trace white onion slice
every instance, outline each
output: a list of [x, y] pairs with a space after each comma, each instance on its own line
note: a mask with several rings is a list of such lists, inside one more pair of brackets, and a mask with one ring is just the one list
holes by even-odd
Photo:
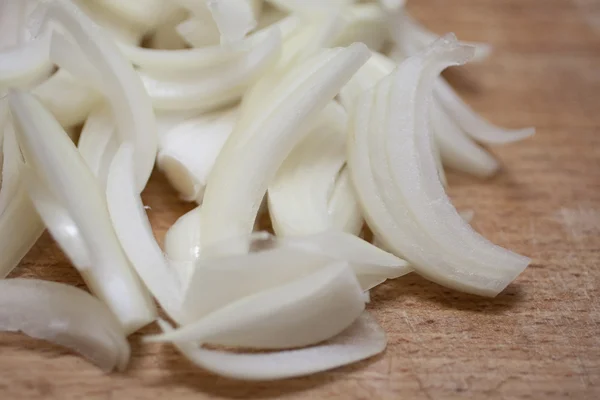
[[334, 187], [328, 202], [328, 212], [332, 221], [332, 225], [335, 230], [356, 234], [360, 233], [364, 222], [360, 206], [356, 198], [356, 194], [349, 175], [348, 169], [345, 164], [336, 178]]
[[251, 84], [255, 82], [264, 71], [274, 64], [278, 57], [281, 45], [281, 36], [276, 28], [267, 33], [254, 48], [242, 57], [227, 63], [217, 65], [198, 70], [192, 74], [178, 78], [171, 78], [167, 79], [153, 76], [148, 72], [140, 71], [140, 76], [152, 101], [155, 108], [168, 110], [187, 109], [194, 109], [200, 111], [210, 111], [237, 101]]
[[199, 48], [219, 45], [220, 41], [220, 34], [217, 25], [211, 17], [205, 18], [200, 18], [197, 16], [192, 16], [178, 24], [175, 29], [178, 34], [189, 46]]
[[[387, 341], [384, 332], [377, 323], [366, 311], [348, 328], [326, 342], [305, 348], [264, 353], [237, 353], [206, 349], [189, 342], [174, 343], [180, 352], [193, 363], [214, 373], [231, 378], [247, 380], [271, 380], [297, 377], [316, 373], [332, 369], [368, 358], [384, 351]], [[160, 320], [159, 324], [164, 332], [171, 332], [172, 328], [167, 322]]]
[[[281, 166], [268, 190], [269, 212], [275, 233], [279, 236], [310, 234], [332, 229], [335, 221], [329, 211], [329, 202], [336, 185], [336, 179], [345, 163], [346, 157], [346, 134], [347, 116], [345, 110], [337, 103], [331, 101], [322, 112], [316, 125], [307, 136], [291, 153]], [[357, 224], [349, 222], [337, 221], [340, 225], [356, 228]], [[359, 234], [361, 226], [356, 230], [350, 233]], [[356, 216], [348, 215], [348, 219], [355, 220]], [[349, 186], [345, 186], [348, 191], [353, 189]], [[338, 199], [344, 195], [338, 194]]]
[[53, 67], [49, 58], [50, 34], [44, 34], [33, 40], [20, 45], [0, 50], [0, 89], [9, 87], [28, 86], [38, 82], [49, 75]]
[[140, 197], [134, 188], [133, 149], [125, 143], [119, 149], [114, 157], [108, 174], [106, 195], [109, 213], [117, 236], [125, 253], [143, 282], [168, 315], [176, 320], [180, 320], [179, 314], [182, 296], [181, 285], [177, 277], [170, 268], [154, 236]]
[[18, 91], [13, 91], [8, 96], [20, 146], [27, 164], [21, 171], [32, 201], [50, 231], [77, 268], [92, 291], [109, 306], [119, 319], [127, 332], [135, 331], [155, 318], [155, 309], [150, 298], [130, 266], [117, 239], [108, 213], [105, 196], [71, 140], [50, 113], [31, 95]]
[[489, 144], [504, 144], [519, 141], [534, 135], [535, 133], [535, 128], [528, 128], [509, 130], [491, 124], [476, 113], [469, 107], [443, 78], [439, 78], [434, 87], [434, 98], [438, 100], [447, 113], [453, 116], [456, 122], [467, 134], [480, 143]]
[[59, 69], [55, 74], [39, 85], [32, 91], [53, 114], [63, 127], [69, 127], [80, 124], [85, 121], [92, 108], [102, 99], [101, 95], [98, 91], [87, 85], [85, 81], [79, 80], [63, 69]]
[[[245, 99], [237, 125], [218, 157], [210, 176], [204, 199], [204, 214], [202, 229], [203, 245], [211, 245], [230, 238], [244, 236], [251, 232], [259, 206], [270, 182], [285, 159], [296, 144], [306, 136], [312, 120], [323, 107], [332, 99], [351, 76], [369, 57], [369, 50], [363, 44], [355, 44], [346, 48], [325, 50], [285, 74], [279, 84], [262, 97], [259, 91], [254, 101]], [[219, 183], [211, 185], [211, 181]]]
[[137, 0], [133, 1], [113, 0], [92, 0], [89, 2], [96, 2], [98, 7], [102, 7], [119, 17], [126, 20], [131, 24], [135, 24], [148, 30], [159, 26], [167, 21], [179, 12], [179, 7], [170, 0]]
[[221, 34], [221, 43], [231, 43], [242, 39], [245, 35], [256, 27], [256, 21], [250, 0], [206, 0], [206, 4], [212, 15], [218, 27]]
[[167, 132], [161, 139], [161, 144], [157, 159], [157, 164], [160, 170], [164, 172], [171, 185], [180, 193], [181, 198], [187, 201], [194, 201], [201, 203], [209, 174], [219, 153], [228, 137], [234, 128], [238, 114], [238, 106], [227, 110], [205, 114], [186, 120]]
[[74, 3], [83, 10], [92, 19], [113, 37], [116, 41], [133, 45], [139, 44], [148, 28], [131, 23], [131, 21], [118, 14], [113, 12], [102, 4], [102, 0], [100, 2], [88, 0], [78, 0]]
[[20, 331], [31, 337], [46, 340], [68, 348], [80, 354], [106, 372], [116, 369], [121, 371], [125, 369], [130, 355], [130, 348], [122, 328], [112, 313], [100, 301], [81, 289], [60, 283], [30, 279], [15, 278], [17, 279], [0, 280], [0, 331]]
[[386, 20], [384, 11], [377, 4], [357, 4], [344, 8], [341, 13], [344, 23], [344, 27], [336, 38], [334, 43], [338, 46], [346, 46], [356, 42], [363, 42], [373, 51], [379, 51], [383, 46], [388, 36], [388, 31], [385, 24]]
[[119, 146], [118, 139], [116, 133], [116, 126], [110, 108], [105, 104], [100, 104], [96, 109], [91, 112], [82, 129], [78, 143], [79, 152], [82, 157], [102, 188], [106, 188], [106, 183], [109, 167], [113, 157]]
[[19, 168], [21, 155], [15, 134], [13, 124], [9, 122], [4, 129], [4, 132], [2, 144], [2, 154], [3, 152], [1, 175], [2, 175], [0, 195], [0, 215], [4, 212], [15, 194], [19, 186]]
[[353, 180], [368, 223], [384, 245], [396, 254], [405, 256], [418, 273], [443, 285], [481, 295], [494, 296], [506, 287], [528, 264], [529, 260], [492, 244], [471, 229], [452, 206], [439, 180], [431, 147], [427, 118], [427, 103], [436, 77], [443, 68], [465, 61], [469, 55], [469, 47], [458, 44], [452, 36], [447, 36], [434, 44], [424, 53], [408, 59], [390, 76], [360, 97], [351, 125], [349, 147], [349, 163]]
[[[129, 141], [135, 144], [136, 170], [136, 187], [139, 192], [144, 188], [153, 168], [157, 147], [156, 125], [151, 103], [139, 78], [132, 67], [122, 55], [116, 46], [98, 25], [72, 3], [64, 0], [58, 0], [50, 3], [45, 3], [41, 6], [46, 13], [44, 20], [45, 25], [60, 24], [71, 37], [87, 60], [98, 71], [93, 77], [99, 76], [102, 83], [100, 89], [107, 97], [116, 121], [117, 131], [122, 142]], [[66, 57], [56, 62], [77, 77], [78, 74], [60, 62], [65, 62]]]
[[230, 346], [269, 349], [283, 349], [311, 345], [333, 337], [351, 325], [363, 311], [365, 307], [362, 291], [353, 272], [346, 263], [335, 263], [289, 283], [245, 297], [222, 308], [196, 321], [186, 325], [172, 332], [152, 337], [148, 340], [157, 341], [190, 341]]

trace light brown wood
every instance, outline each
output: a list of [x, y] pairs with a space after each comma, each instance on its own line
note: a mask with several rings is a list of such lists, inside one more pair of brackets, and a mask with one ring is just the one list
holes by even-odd
[[[491, 60], [448, 73], [452, 82], [478, 111], [498, 124], [516, 127], [535, 125], [539, 133], [530, 141], [492, 149], [505, 166], [502, 173], [487, 182], [451, 173], [451, 194], [458, 208], [475, 210], [474, 226], [494, 242], [533, 257], [533, 263], [505, 292], [492, 300], [452, 292], [413, 275], [387, 283], [373, 291], [371, 310], [388, 333], [389, 345], [385, 354], [349, 367], [305, 378], [272, 383], [244, 383], [216, 377], [189, 364], [169, 346], [140, 344], [139, 333], [132, 338], [133, 357], [127, 373], [104, 375], [79, 357], [39, 341], [16, 334], [0, 334], [0, 399], [181, 399], [252, 398], [441, 399], [455, 398], [524, 399], [600, 399], [600, 74], [600, 2], [596, 0], [420, 0], [409, 4], [416, 17], [440, 33], [454, 30], [463, 39], [488, 41], [496, 47]], [[12, 276], [35, 277], [81, 285], [81, 280], [46, 233]], [[192, 206], [179, 201], [161, 176], [156, 173], [144, 195], [156, 234], [162, 238], [168, 226]]]

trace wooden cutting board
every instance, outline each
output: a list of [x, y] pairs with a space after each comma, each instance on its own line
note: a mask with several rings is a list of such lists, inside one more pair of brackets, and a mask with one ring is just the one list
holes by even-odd
[[[0, 399], [148, 399], [259, 398], [431, 399], [451, 398], [520, 399], [600, 399], [600, 278], [600, 2], [596, 0], [423, 0], [409, 4], [416, 17], [440, 33], [454, 31], [462, 39], [487, 41], [496, 49], [490, 60], [449, 72], [449, 79], [478, 111], [498, 124], [512, 127], [537, 126], [537, 135], [529, 141], [492, 149], [505, 167], [495, 179], [483, 181], [457, 174], [450, 174], [451, 194], [458, 208], [475, 210], [474, 227], [495, 242], [533, 258], [533, 263], [504, 293], [491, 300], [452, 292], [414, 275], [387, 283], [373, 291], [370, 309], [388, 333], [389, 346], [383, 355], [352, 366], [306, 378], [270, 383], [244, 383], [217, 377], [190, 365], [169, 346], [140, 344], [140, 334], [132, 337], [133, 356], [127, 373], [105, 375], [80, 358], [51, 345], [15, 334], [0, 334]], [[81, 285], [81, 280], [48, 235], [44, 236], [12, 276], [34, 277]], [[179, 201], [158, 172], [143, 195], [156, 233], [161, 239], [168, 227], [191, 206]]]

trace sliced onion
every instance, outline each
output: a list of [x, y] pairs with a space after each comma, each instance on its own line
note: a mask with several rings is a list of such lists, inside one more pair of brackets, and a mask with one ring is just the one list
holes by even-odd
[[388, 31], [385, 24], [386, 22], [384, 11], [377, 4], [358, 4], [345, 8], [342, 12], [342, 17], [344, 21], [344, 27], [335, 41], [336, 45], [341, 46], [346, 46], [356, 42], [363, 42], [373, 51], [379, 51], [383, 46], [388, 36]]
[[447, 82], [443, 79], [439, 77], [434, 87], [434, 98], [438, 99], [441, 105], [449, 114], [454, 116], [457, 124], [470, 136], [479, 142], [486, 144], [501, 144], [510, 143], [522, 140], [535, 134], [535, 128], [529, 128], [510, 130], [504, 129], [491, 124], [477, 114], [458, 96]]
[[127, 332], [131, 332], [153, 320], [155, 316], [155, 309], [147, 293], [131, 268], [115, 234], [108, 212], [104, 194], [78, 152], [76, 147], [57, 122], [34, 96], [19, 91], [14, 91], [8, 96], [20, 146], [27, 164], [23, 167], [22, 174], [32, 201], [51, 233], [75, 265], [90, 288], [117, 316]]
[[74, 77], [65, 70], [60, 69], [48, 79], [39, 85], [32, 91], [53, 114], [63, 127], [69, 127], [83, 123], [93, 107], [98, 104], [102, 97], [99, 92], [87, 85], [85, 81], [81, 81]]
[[126, 20], [131, 24], [132, 23], [147, 29], [151, 29], [156, 27], [167, 21], [179, 12], [179, 7], [173, 1], [157, 0], [137, 0], [133, 1], [111, 0], [92, 0], [97, 3], [97, 7], [103, 7], [115, 15]]
[[186, 120], [172, 129], [162, 137], [160, 149], [157, 159], [157, 166], [164, 172], [172, 186], [180, 193], [181, 198], [187, 201], [194, 201], [201, 203], [209, 174], [220, 151], [235, 125], [238, 114], [238, 106], [224, 111], [205, 114]]
[[[104, 33], [102, 29], [72, 3], [68, 1], [61, 0], [43, 4], [46, 12], [43, 26], [57, 23], [61, 25], [77, 45], [90, 65], [97, 69], [97, 73], [92, 76], [94, 82], [99, 75], [101, 82], [101, 89], [108, 99], [117, 124], [117, 131], [122, 142], [129, 141], [135, 144], [136, 170], [136, 189], [141, 192], [149, 177], [153, 167], [157, 149], [157, 140], [155, 119], [150, 100], [144, 90], [142, 83], [132, 67], [120, 53], [117, 47]], [[66, 57], [56, 61], [61, 67], [78, 76], [72, 65], [68, 66], [64, 65]], [[60, 41], [64, 47], [66, 41]], [[69, 49], [70, 55], [74, 53]], [[58, 36], [55, 31], [53, 36]], [[84, 65], [80, 63], [79, 68]]]
[[230, 346], [269, 349], [281, 349], [311, 345], [330, 338], [341, 332], [353, 323], [364, 310], [365, 304], [361, 289], [353, 272], [345, 262], [330, 265], [311, 274], [283, 285], [243, 298], [224, 307], [195, 322], [186, 325], [172, 332], [152, 337], [151, 341], [191, 341]]
[[328, 212], [332, 221], [332, 225], [334, 230], [357, 234], [361, 231], [364, 222], [360, 206], [357, 200], [354, 188], [351, 181], [347, 167], [345, 165], [340, 171], [335, 181], [335, 185], [328, 202]]
[[[365, 62], [369, 55], [368, 49], [363, 44], [355, 44], [347, 48], [326, 50], [287, 73], [273, 90], [260, 99], [260, 113], [254, 113], [259, 109], [258, 104], [246, 99], [242, 107], [239, 121], [218, 157], [210, 176], [204, 199], [204, 215], [202, 227], [203, 246], [217, 243], [224, 240], [245, 235], [251, 232], [259, 206], [270, 182], [280, 166], [296, 144], [306, 136], [312, 119], [335, 95], [357, 69]], [[211, 180], [219, 183], [211, 185]]]
[[50, 34], [43, 34], [38, 38], [20, 45], [8, 48], [0, 51], [0, 88], [30, 86], [49, 76], [53, 66], [49, 58]]
[[354, 120], [351, 124], [349, 147], [349, 163], [353, 180], [368, 223], [384, 245], [396, 254], [406, 257], [418, 273], [443, 285], [481, 295], [494, 296], [506, 287], [528, 264], [529, 260], [492, 244], [471, 229], [452, 206], [438, 177], [430, 142], [428, 125], [426, 121], [428, 98], [434, 82], [441, 69], [465, 61], [469, 55], [469, 47], [459, 45], [452, 36], [447, 36], [434, 44], [424, 53], [406, 60], [392, 75], [364, 94], [355, 108]]
[[106, 372], [116, 369], [121, 371], [125, 369], [130, 355], [130, 348], [119, 322], [104, 304], [83, 290], [61, 283], [29, 279], [14, 279], [0, 280], [0, 331], [20, 331], [31, 337], [46, 340], [68, 348], [80, 354]]
[[75, 2], [77, 6], [81, 8], [86, 14], [111, 35], [113, 39], [121, 43], [125, 43], [133, 45], [139, 44], [148, 28], [140, 25], [132, 24], [131, 21], [114, 12], [104, 5], [102, 0], [100, 2], [87, 0], [79, 0]]
[[[329, 202], [336, 185], [336, 179], [345, 163], [346, 155], [346, 132], [347, 114], [339, 104], [332, 102], [323, 110], [316, 127], [307, 136], [292, 152], [281, 166], [268, 191], [269, 211], [274, 229], [277, 235], [282, 236], [310, 234], [332, 229], [334, 225], [334, 218], [329, 212]], [[357, 224], [349, 222], [338, 221], [340, 225], [355, 228]], [[357, 230], [350, 233], [359, 234], [361, 226], [359, 225]], [[348, 219], [355, 220], [356, 216], [348, 215]], [[338, 194], [338, 199], [344, 195]], [[347, 191], [352, 187], [346, 186]]]
[[[174, 343], [181, 353], [193, 363], [214, 373], [231, 378], [249, 380], [271, 380], [298, 377], [332, 369], [368, 358], [381, 352], [385, 349], [387, 342], [385, 334], [378, 324], [368, 313], [364, 312], [352, 325], [342, 332], [329, 340], [311, 347], [267, 353], [237, 353], [205, 349], [187, 341]], [[159, 324], [164, 332], [169, 333], [173, 329], [167, 322], [160, 320]]]
[[108, 175], [106, 192], [108, 208], [115, 231], [123, 249], [140, 278], [168, 315], [177, 320], [181, 320], [179, 315], [182, 296], [181, 285], [177, 277], [170, 268], [154, 236], [140, 197], [134, 187], [133, 149], [125, 143], [118, 150], [112, 162]]
[[155, 108], [168, 110], [183, 109], [195, 109], [199, 111], [210, 111], [237, 101], [242, 95], [249, 85], [255, 82], [266, 69], [274, 64], [279, 54], [281, 43], [281, 38], [278, 30], [274, 29], [267, 34], [253, 50], [249, 52], [243, 57], [232, 62], [218, 65], [213, 68], [200, 69], [193, 74], [178, 78], [166, 79], [152, 76], [150, 73], [140, 72], [140, 76], [153, 103]]

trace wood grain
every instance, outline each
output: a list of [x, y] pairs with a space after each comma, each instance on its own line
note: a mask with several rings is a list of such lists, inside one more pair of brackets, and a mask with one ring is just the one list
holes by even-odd
[[[450, 173], [451, 193], [457, 206], [475, 210], [474, 226], [494, 242], [533, 257], [533, 264], [504, 292], [492, 301], [450, 291], [412, 275], [374, 289], [370, 308], [388, 333], [389, 345], [385, 354], [349, 367], [315, 376], [273, 383], [243, 383], [217, 377], [187, 364], [170, 346], [140, 344], [139, 335], [132, 337], [133, 359], [127, 373], [106, 375], [76, 356], [45, 343], [14, 334], [0, 334], [0, 399], [189, 399], [246, 398], [443, 399], [461, 398], [518, 399], [600, 399], [600, 176], [600, 2], [595, 0], [423, 0], [409, 4], [416, 17], [439, 32], [454, 31], [463, 39], [489, 41], [496, 49], [490, 61], [449, 72], [449, 77], [476, 109], [496, 123], [516, 127], [535, 125], [539, 133], [530, 141], [492, 149], [504, 165], [503, 173], [486, 182]], [[48, 235], [44, 236], [12, 276], [30, 276], [82, 285], [81, 280]], [[156, 233], [161, 238], [171, 223], [191, 207], [178, 200], [161, 176], [156, 173], [144, 195]]]

